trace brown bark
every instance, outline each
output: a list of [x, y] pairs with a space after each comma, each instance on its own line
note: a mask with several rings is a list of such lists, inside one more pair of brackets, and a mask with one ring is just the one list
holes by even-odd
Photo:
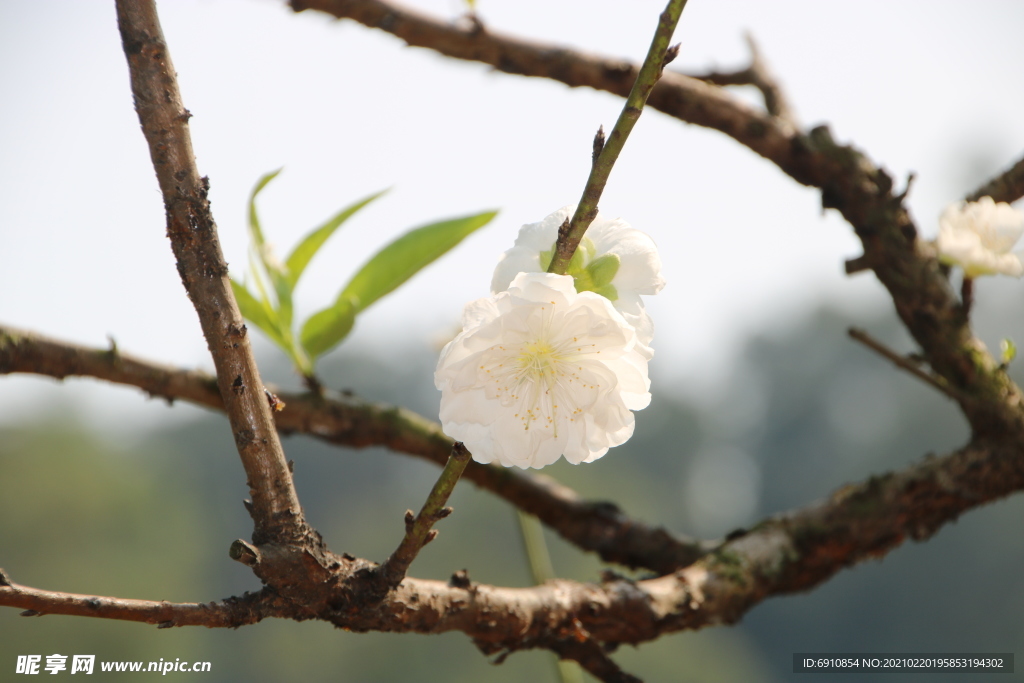
[[[463, 477], [538, 518], [580, 549], [596, 552], [606, 561], [668, 573], [695, 561], [716, 544], [680, 537], [659, 526], [652, 526], [627, 516], [614, 503], [582, 500], [575, 491], [544, 475], [470, 462]], [[189, 371], [153, 363], [115, 350], [93, 349], [55, 340], [37, 334], [0, 326], [0, 374], [19, 372], [40, 374], [61, 379], [71, 376], [91, 377], [134, 387], [169, 401], [180, 399], [223, 412], [223, 403], [214, 377], [199, 371]], [[379, 445], [444, 466], [454, 442], [441, 431], [440, 425], [404, 408], [363, 401], [357, 397], [324, 390], [321, 396], [313, 393], [275, 393], [284, 404], [284, 409], [273, 414], [278, 430], [284, 433], [301, 433], [338, 445], [356, 448]]]
[[21, 616], [43, 616], [49, 614], [57, 614], [140, 622], [156, 625], [160, 628], [189, 625], [234, 628], [259, 622], [264, 618], [276, 614], [272, 594], [265, 591], [211, 603], [176, 603], [73, 594], [42, 590], [14, 584], [0, 571], [0, 604], [25, 610]]
[[119, 29], [129, 68], [135, 105], [164, 200], [168, 232], [181, 280], [197, 312], [217, 373], [217, 384], [248, 479], [252, 500], [251, 513], [255, 522], [254, 537], [257, 541], [281, 537], [302, 537], [308, 532], [267, 401], [247, 336], [247, 331], [231, 290], [228, 272], [207, 198], [208, 180], [198, 174], [187, 123], [191, 115], [183, 106], [174, 69], [152, 0], [118, 0], [116, 4]]
[[990, 180], [969, 195], [966, 200], [976, 201], [982, 197], [989, 196], [996, 202], [1012, 203], [1024, 196], [1024, 157], [1013, 165]]
[[[164, 194], [168, 225], [182, 278], [197, 307], [217, 368], [221, 400], [238, 438], [241, 428], [261, 430], [241, 439], [238, 447], [254, 490], [255, 546], [237, 540], [231, 556], [251, 567], [267, 586], [259, 595], [227, 600], [210, 608], [52, 593], [15, 585], [0, 572], [0, 604], [27, 608], [30, 614], [84, 614], [172, 625], [250, 623], [266, 616], [325, 620], [349, 629], [433, 633], [461, 630], [488, 654], [542, 646], [576, 659], [605, 680], [629, 680], [602, 654], [606, 645], [643, 642], [673, 631], [733, 622], [766, 597], [810, 589], [849, 565], [883, 555], [907, 539], [923, 540], [965, 511], [1024, 488], [1024, 423], [1020, 391], [972, 335], [965, 310], [953, 294], [929, 244], [921, 242], [890, 177], [854, 148], [835, 143], [824, 126], [804, 134], [776, 116], [745, 107], [719, 88], [676, 74], [667, 74], [651, 95], [650, 104], [683, 120], [721, 130], [770, 160], [797, 181], [821, 188], [823, 206], [841, 211], [864, 244], [864, 259], [891, 293], [897, 311], [971, 424], [972, 441], [954, 453], [839, 489], [821, 503], [764, 521], [683, 567], [660, 577], [635, 582], [609, 573], [600, 584], [553, 581], [534, 588], [514, 589], [475, 584], [458, 575], [448, 583], [407, 578], [382, 598], [373, 588], [378, 565], [349, 556], [331, 554], [304, 524], [227, 282], [202, 179], [195, 170], [173, 73], [150, 3], [118, 0], [118, 12], [138, 108]], [[479, 25], [464, 31], [406, 12], [379, 0], [302, 0], [301, 7], [316, 7], [395, 33], [411, 44], [428, 46], [451, 56], [490, 63], [503, 71], [555, 78], [570, 85], [587, 85], [624, 95], [636, 72], [629, 64], [491, 34]], [[152, 368], [111, 353], [89, 361], [110, 366], [102, 371], [125, 379], [124, 366], [139, 376], [132, 384], [170, 387], [211, 406], [211, 379]], [[385, 425], [422, 418], [393, 411], [370, 423], [350, 415], [349, 438], [356, 443], [394, 443]], [[11, 371], [26, 347], [23, 339], [0, 335], [0, 371]], [[53, 347], [33, 371], [48, 371], [76, 355]], [[302, 429], [323, 436], [332, 432], [309, 413]], [[549, 484], [548, 499], [572, 497]]]
[[[749, 532], [732, 539], [691, 566], [662, 577], [634, 582], [608, 573], [600, 584], [555, 580], [533, 588], [503, 588], [473, 583], [460, 576], [447, 583], [407, 578], [381, 602], [366, 588], [375, 581], [374, 564], [348, 556], [315, 555], [300, 547], [265, 544], [258, 549], [238, 541], [233, 556], [253, 568], [261, 578], [279, 585], [259, 610], [245, 612], [253, 617], [319, 618], [351, 630], [435, 633], [457, 630], [466, 633], [487, 654], [542, 646], [560, 652], [567, 640], [600, 644], [641, 643], [671, 632], [737, 621], [746, 611], [768, 597], [809, 590], [847, 566], [880, 557], [909, 538], [922, 541], [967, 510], [1024, 488], [1023, 438], [1007, 443], [978, 440], [943, 458], [932, 457], [902, 471], [873, 477], [859, 484], [842, 487], [820, 503], [762, 521]], [[0, 604], [28, 608], [44, 614], [85, 614], [89, 598], [0, 585]], [[175, 606], [179, 610], [160, 611], [162, 603], [137, 602], [133, 610], [110, 609], [94, 616], [152, 622], [159, 617], [163, 625], [225, 625], [226, 616], [201, 617], [196, 605]]]
[[[862, 264], [871, 268], [892, 296], [898, 315], [922, 349], [922, 355], [959, 395], [959, 404], [974, 431], [979, 434], [1016, 433], [1024, 429], [1024, 415], [1020, 407], [1024, 397], [974, 335], [931, 245], [918, 239], [918, 232], [903, 204], [904, 195], [895, 193], [892, 178], [858, 149], [837, 143], [824, 125], [804, 133], [780, 118], [747, 106], [718, 87], [678, 73], [665, 73], [648, 99], [648, 105], [682, 121], [719, 130], [770, 161], [798, 182], [821, 189], [823, 208], [837, 209], [853, 227], [865, 250]], [[461, 28], [381, 0], [290, 0], [294, 11], [314, 9], [391, 33], [412, 46], [429, 48], [448, 57], [485, 63], [507, 73], [552, 79], [573, 87], [585, 86], [626, 97], [638, 69], [629, 62], [500, 34], [481, 27]]]

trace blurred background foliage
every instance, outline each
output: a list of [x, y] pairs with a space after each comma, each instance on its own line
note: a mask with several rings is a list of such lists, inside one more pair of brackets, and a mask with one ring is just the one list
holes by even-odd
[[[952, 403], [846, 338], [846, 326], [857, 323], [902, 352], [913, 348], [889, 312], [856, 313], [825, 307], [801, 320], [780, 322], [748, 340], [730, 375], [714, 391], [698, 397], [686, 391], [685, 381], [659, 377], [657, 359], [652, 366], [654, 402], [637, 416], [636, 436], [593, 465], [574, 467], [561, 462], [543, 472], [566, 482], [587, 498], [614, 500], [630, 514], [684, 533], [714, 537], [773, 513], [808, 504], [847, 482], [905, 466], [931, 452], [941, 455], [964, 442], [967, 427]], [[260, 587], [248, 569], [226, 557], [231, 540], [248, 537], [252, 526], [240, 502], [248, 493], [226, 423], [217, 414], [131, 438], [98, 434], [67, 410], [57, 408], [36, 420], [0, 430], [0, 564], [16, 582], [54, 590], [178, 601], [208, 601]], [[793, 652], [1024, 652], [1024, 535], [1024, 497], [1017, 496], [971, 512], [924, 544], [909, 542], [878, 562], [855, 566], [808, 594], [773, 598], [754, 608], [738, 626], [675, 634], [615, 655], [623, 667], [649, 681], [788, 681]], [[8, 672], [18, 654], [95, 654], [102, 660], [207, 660], [213, 663], [212, 681], [555, 681], [550, 659], [545, 652], [518, 653], [494, 667], [459, 633], [434, 636], [346, 633], [326, 624], [269, 621], [237, 630], [175, 629], [55, 616], [24, 618], [5, 608], [0, 611], [0, 661]], [[400, 539], [403, 510], [419, 506], [439, 470], [427, 463], [376, 448], [356, 451], [331, 447], [300, 435], [284, 441], [306, 512], [332, 549], [382, 561]], [[511, 507], [466, 482], [453, 494], [454, 515], [440, 524], [441, 535], [414, 564], [414, 576], [441, 579], [464, 567], [476, 582], [529, 586], [530, 576]], [[437, 415], [438, 397], [431, 380], [437, 349], [411, 340], [400, 353], [345, 348], [322, 365], [326, 385]], [[1024, 324], [1010, 313], [1010, 286], [985, 282], [979, 303], [979, 327], [991, 349], [1006, 334], [1024, 340]], [[602, 564], [548, 533], [555, 569], [564, 578], [594, 580]], [[268, 354], [264, 370], [270, 381], [297, 384], [281, 357]], [[961, 676], [928, 675], [931, 681], [963, 680]], [[828, 680], [808, 673], [801, 680]]]

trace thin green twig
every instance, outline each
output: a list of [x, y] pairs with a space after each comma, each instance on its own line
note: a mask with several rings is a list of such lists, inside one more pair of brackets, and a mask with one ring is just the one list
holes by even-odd
[[553, 566], [544, 536], [542, 525], [537, 517], [516, 509], [523, 544], [530, 568], [533, 583], [539, 585], [555, 577]]
[[592, 169], [572, 220], [561, 226], [554, 255], [548, 269], [550, 273], [565, 274], [570, 260], [585, 232], [598, 213], [598, 204], [611, 171], [631, 131], [639, 118], [648, 96], [659, 79], [665, 66], [678, 55], [678, 45], [669, 48], [669, 44], [687, 0], [671, 0], [660, 16], [659, 23], [649, 50], [623, 108], [607, 140], [602, 145], [603, 130], [599, 130], [595, 143]]
[[451, 514], [452, 508], [446, 506], [447, 500], [471, 458], [470, 454], [461, 442], [456, 442], [447, 463], [427, 498], [419, 514], [414, 516], [410, 509], [406, 514], [406, 532], [399, 546], [379, 568], [378, 576], [384, 588], [389, 590], [398, 586], [404, 578], [410, 566], [422, 548], [436, 537], [438, 532], [432, 528], [435, 522]]

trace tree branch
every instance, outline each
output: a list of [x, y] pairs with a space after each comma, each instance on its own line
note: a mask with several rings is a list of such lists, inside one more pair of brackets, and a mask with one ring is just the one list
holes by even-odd
[[[663, 575], [690, 564], [717, 544], [675, 536], [661, 527], [653, 527], [628, 517], [612, 503], [582, 501], [573, 490], [544, 475], [523, 473], [498, 466], [470, 462], [463, 476], [540, 519], [559, 534], [582, 549], [598, 553], [602, 559], [632, 567], [645, 567]], [[69, 376], [91, 377], [137, 388], [168, 401], [180, 399], [222, 412], [223, 404], [215, 379], [205, 373], [155, 364], [114, 350], [94, 349], [46, 338], [37, 334], [0, 326], [0, 374], [19, 372], [39, 374], [62, 379]], [[274, 414], [278, 430], [287, 433], [303, 433], [331, 443], [349, 447], [384, 446], [398, 452], [423, 458], [442, 466], [446, 463], [454, 442], [436, 424], [404, 408], [362, 401], [356, 397], [325, 391], [324, 395], [279, 393], [286, 408]]]
[[[917, 239], [917, 229], [903, 205], [903, 194], [894, 194], [892, 177], [855, 148], [835, 142], [825, 125], [806, 132], [795, 130], [781, 120], [751, 108], [717, 87], [677, 73], [665, 72], [650, 96], [647, 105], [683, 121], [721, 131], [770, 161], [797, 182], [821, 189], [823, 208], [837, 209], [853, 227], [864, 247], [864, 259], [892, 296], [896, 311], [936, 373], [945, 378], [958, 395], [959, 406], [977, 434], [1020, 433], [1024, 428], [1024, 396], [974, 335], [960, 305], [938, 263], [933, 246]], [[572, 87], [586, 86], [624, 96], [637, 75], [636, 67], [626, 62], [485, 31], [460, 29], [380, 0], [291, 0], [294, 10], [315, 9], [392, 33], [410, 45], [429, 48], [450, 57], [487, 63], [502, 72], [555, 79]]]
[[[691, 566], [661, 577], [636, 581], [608, 574], [600, 584], [556, 580], [532, 588], [505, 588], [472, 583], [464, 578], [449, 583], [407, 578], [381, 601], [371, 600], [366, 589], [376, 566], [366, 561], [327, 553], [318, 561], [305, 550], [269, 544], [251, 550], [243, 560], [260, 575], [288, 576], [278, 592], [262, 594], [272, 605], [258, 615], [321, 619], [351, 630], [432, 633], [463, 631], [487, 654], [539, 647], [560, 651], [571, 641], [599, 646], [645, 642], [670, 632], [734, 622], [766, 597], [806, 591], [854, 563], [883, 556], [908, 538], [922, 541], [966, 511], [1024, 488], [1024, 439], [978, 440], [943, 458], [930, 457], [900, 472], [875, 476], [862, 483], [842, 487], [820, 503], [762, 521], [746, 534], [735, 537]], [[140, 621], [232, 626], [231, 617], [214, 624], [199, 618], [201, 606], [182, 605], [178, 614], [160, 612], [165, 603], [138, 602], [136, 609], [110, 610], [105, 617]], [[32, 602], [21, 587], [1, 586], [0, 603], [55, 614], [89, 614], [89, 596]]]
[[[824, 207], [840, 209], [863, 242], [867, 261], [891, 293], [899, 314], [924, 351], [932, 367], [949, 382], [974, 430], [971, 442], [954, 453], [839, 489], [823, 502], [764, 521], [675, 573], [639, 582], [609, 575], [598, 585], [556, 580], [534, 588], [511, 589], [454, 581], [447, 583], [407, 578], [380, 601], [369, 591], [376, 564], [328, 551], [306, 529], [288, 476], [279, 481], [271, 477], [284, 462], [254, 365], [245, 377], [221, 371], [236, 362], [252, 363], [237, 311], [226, 289], [223, 264], [201, 182], [180, 136], [185, 122], [165, 116], [172, 110], [183, 115], [167, 53], [154, 22], [132, 23], [141, 4], [118, 0], [118, 12], [133, 77], [133, 90], [164, 194], [171, 236], [182, 277], [196, 305], [218, 369], [220, 395], [238, 436], [232, 404], [239, 394], [249, 395], [239, 412], [246, 420], [263, 410], [260, 437], [271, 436], [268, 448], [239, 449], [261, 505], [256, 520], [259, 548], [237, 543], [233, 553], [270, 586], [251, 600], [270, 602], [267, 615], [324, 619], [346, 629], [435, 633], [456, 630], [469, 634], [485, 653], [543, 647], [557, 651], [573, 641], [582, 644], [574, 659], [590, 662], [598, 676], [615, 681], [613, 667], [596, 655], [600, 646], [649, 641], [668, 632], [733, 622], [768, 596], [807, 590], [854, 563], [884, 555], [906, 539], [924, 540], [965, 511], [1024, 488], [1024, 424], [1021, 393], [974, 338], [929, 245], [922, 243], [887, 174], [854, 149], [836, 144], [824, 127], [805, 135], [789, 133], [779, 121], [746, 108], [712, 87], [668, 74], [650, 98], [728, 133], [769, 159], [800, 182], [821, 187]], [[163, 616], [161, 603], [47, 594], [15, 586], [0, 572], [0, 604], [32, 607], [32, 598], [49, 613], [80, 614], [96, 599], [109, 618], [148, 621]], [[23, 341], [0, 336], [0, 368], [10, 367]], [[389, 6], [377, 0], [335, 0], [332, 5], [378, 10]], [[390, 31], [409, 17], [386, 15], [380, 23]], [[184, 624], [203, 606], [178, 605]], [[600, 59], [579, 66], [582, 74], [600, 71]], [[113, 350], [105, 353], [112, 368], [124, 359]], [[167, 177], [183, 153], [189, 163]], [[242, 392], [231, 391], [233, 376], [242, 381]], [[233, 614], [212, 625], [231, 625]]]
[[609, 658], [600, 644], [588, 639], [581, 642], [574, 638], [563, 641], [552, 648], [561, 658], [573, 660], [598, 680], [607, 683], [643, 683], [642, 680], [621, 670], [616, 663]]
[[862, 256], [849, 259], [844, 262], [844, 270], [846, 275], [852, 275], [872, 269], [866, 256]]
[[247, 593], [240, 598], [232, 597], [219, 602], [201, 603], [172, 603], [164, 601], [149, 601], [48, 591], [15, 584], [0, 569], [0, 605], [24, 609], [23, 616], [41, 616], [52, 614], [79, 616], [156, 624], [160, 629], [175, 626], [205, 626], [211, 628], [233, 628], [256, 623], [267, 617], [280, 615], [281, 610], [272, 593], [265, 589], [257, 593]]
[[1009, 168], [990, 180], [967, 197], [967, 201], [976, 201], [985, 196], [990, 196], [996, 202], [1012, 203], [1024, 196], [1024, 157]]
[[751, 62], [745, 69], [729, 72], [713, 71], [701, 74], [693, 73], [687, 76], [718, 86], [742, 86], [747, 85], [756, 87], [761, 93], [765, 103], [765, 109], [772, 116], [788, 124], [794, 132], [799, 129], [799, 123], [783, 89], [768, 66], [752, 34], [747, 33], [745, 37], [751, 56]]
[[217, 384], [248, 479], [252, 500], [255, 542], [280, 537], [302, 538], [309, 535], [247, 337], [247, 331], [231, 291], [228, 272], [207, 198], [208, 180], [198, 174], [187, 124], [191, 114], [184, 108], [170, 56], [152, 0], [116, 0], [118, 23], [131, 77], [131, 86], [136, 108], [163, 197], [167, 220], [167, 233], [177, 260], [178, 272], [199, 317], [217, 373]]
[[872, 337], [866, 331], [851, 326], [848, 330], [848, 336], [890, 361], [899, 368], [919, 379], [953, 400], [957, 399], [943, 379], [926, 372], [910, 359], [893, 351]]
[[822, 503], [762, 521], [751, 532], [730, 541], [691, 566], [660, 578], [636, 581], [611, 576], [598, 585], [558, 580], [537, 587], [512, 589], [473, 584], [437, 582], [408, 578], [376, 608], [353, 609], [341, 599], [356, 594], [351, 588], [334, 594], [336, 607], [320, 614], [340, 626], [356, 630], [397, 630], [430, 633], [458, 630], [468, 633], [485, 652], [513, 651], [529, 647], [555, 648], [569, 638], [600, 643], [640, 643], [674, 631], [735, 622], [754, 605], [771, 596], [808, 590], [846, 567], [865, 560], [879, 558], [909, 538], [922, 541], [967, 510], [1024, 488], [1024, 439], [1000, 442], [976, 441], [943, 458], [929, 458], [902, 471], [873, 477], [863, 483], [842, 487]]
[[455, 442], [448, 461], [418, 515], [413, 516], [411, 509], [406, 514], [406, 532], [399, 546], [379, 568], [379, 576], [385, 592], [398, 586], [405, 577], [409, 567], [423, 547], [437, 536], [438, 531], [431, 529], [435, 523], [451, 514], [452, 508], [446, 506], [447, 500], [471, 458], [470, 454], [461, 442]]
[[647, 55], [641, 66], [621, 112], [609, 136], [605, 138], [603, 129], [599, 129], [594, 145], [594, 156], [590, 172], [580, 200], [569, 223], [560, 228], [551, 262], [548, 268], [549, 273], [565, 274], [571, 259], [586, 230], [598, 214], [598, 204], [613, 167], [641, 113], [650, 93], [661, 76], [665, 65], [673, 60], [678, 53], [678, 46], [670, 49], [669, 44], [687, 0], [669, 0], [667, 7], [662, 13]]
[[[474, 26], [461, 27], [384, 0], [290, 0], [289, 4], [296, 12], [312, 9], [340, 18], [352, 19], [368, 27], [388, 32], [414, 47], [424, 47], [453, 58], [484, 63], [504, 73], [552, 79], [573, 87], [585, 86], [626, 97], [640, 70], [628, 61], [586, 53], [561, 46], [530, 41]], [[802, 156], [798, 150], [792, 150], [791, 132], [775, 118], [761, 113], [730, 96], [722, 89], [679, 73], [665, 71], [648, 99], [647, 105], [689, 123], [706, 126], [724, 132], [770, 160], [781, 159], [789, 166], [798, 166], [795, 159]]]

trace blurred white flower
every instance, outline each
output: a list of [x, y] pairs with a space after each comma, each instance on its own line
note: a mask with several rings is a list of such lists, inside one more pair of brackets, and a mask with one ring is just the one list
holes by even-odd
[[576, 292], [571, 276], [542, 273], [520, 273], [504, 292], [468, 303], [463, 314], [463, 331], [443, 348], [435, 374], [435, 385], [442, 391], [440, 417], [445, 434], [464, 443], [478, 462], [539, 468], [557, 461], [561, 455], [574, 464], [593, 461], [630, 438], [635, 427], [632, 411], [646, 407], [650, 401], [647, 359], [639, 352], [635, 331], [604, 297], [590, 291]]
[[[666, 285], [661, 273], [662, 265], [654, 240], [621, 219], [598, 214], [590, 226], [575, 253], [567, 271], [573, 278], [577, 292], [591, 291], [606, 297], [636, 330], [640, 350], [649, 361], [653, 355], [649, 345], [653, 336], [653, 324], [639, 296], [656, 294]], [[566, 219], [571, 219], [575, 207], [567, 206], [551, 214], [539, 222], [523, 225], [513, 247], [502, 255], [494, 273], [491, 288], [493, 295], [505, 290], [520, 272], [545, 272], [550, 263], [559, 228]]]
[[940, 218], [940, 229], [936, 244], [941, 262], [951, 265], [957, 265], [963, 268], [965, 277], [972, 278], [977, 276], [996, 273], [1020, 277], [1024, 274], [1024, 266], [1020, 253], [1010, 251], [1024, 232], [1024, 214], [1005, 203], [997, 203], [990, 197], [985, 196], [976, 202], [961, 202], [947, 206]]

